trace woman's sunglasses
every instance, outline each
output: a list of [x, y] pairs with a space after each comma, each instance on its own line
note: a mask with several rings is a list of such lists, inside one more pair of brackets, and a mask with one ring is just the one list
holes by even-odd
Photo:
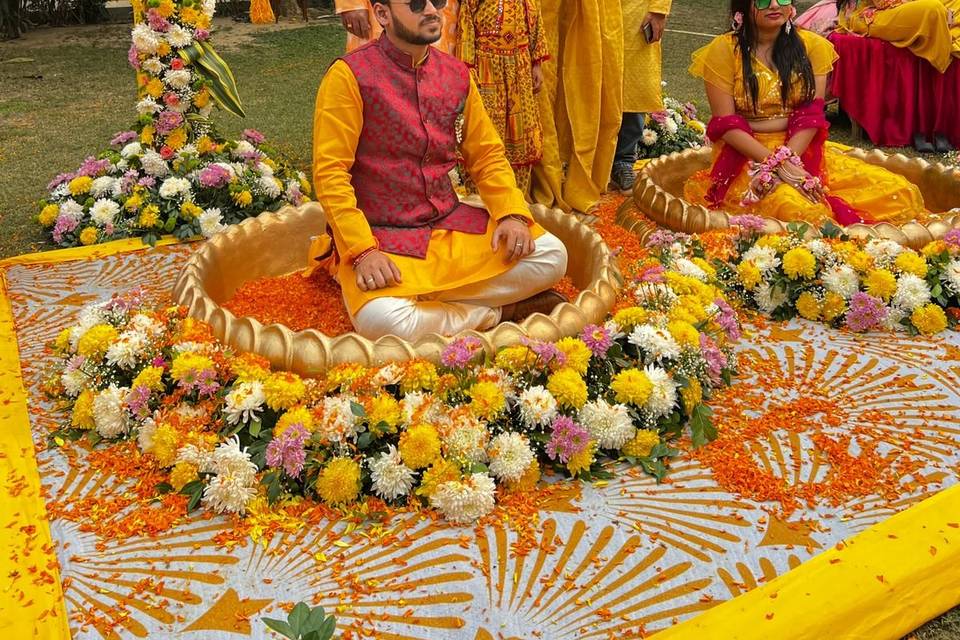
[[[398, 4], [408, 4], [412, 13], [422, 13], [425, 9], [428, 1], [433, 5], [435, 9], [440, 10], [446, 6], [447, 0], [410, 0], [407, 2], [402, 2], [394, 0], [390, 0]], [[767, 0], [767, 4], [769, 5], [769, 0]], [[777, 0], [782, 2], [784, 0]]]
[[[774, 0], [754, 0], [754, 5], [757, 10], [766, 10], [770, 7]], [[782, 7], [789, 6], [793, 4], [793, 0], [776, 0], [776, 4]], [[413, 7], [411, 3], [411, 10]]]

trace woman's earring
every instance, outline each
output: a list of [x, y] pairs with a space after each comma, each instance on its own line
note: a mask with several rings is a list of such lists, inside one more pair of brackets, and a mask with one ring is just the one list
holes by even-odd
[[791, 33], [793, 27], [792, 22], [792, 20], [788, 20], [785, 25], [785, 29], [788, 34]]

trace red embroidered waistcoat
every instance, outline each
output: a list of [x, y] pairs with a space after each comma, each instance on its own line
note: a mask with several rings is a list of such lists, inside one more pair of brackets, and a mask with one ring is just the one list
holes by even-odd
[[367, 219], [382, 251], [422, 258], [426, 256], [432, 229], [443, 229], [478, 234], [485, 233], [489, 217], [488, 211], [460, 203], [448, 175], [456, 163], [456, 122], [464, 108], [469, 89], [469, 73], [466, 66], [454, 57], [431, 48], [424, 62], [415, 68], [411, 64], [411, 56], [397, 49], [385, 36], [342, 57], [356, 77], [363, 105], [363, 124], [351, 172], [351, 182], [357, 198], [357, 205]]

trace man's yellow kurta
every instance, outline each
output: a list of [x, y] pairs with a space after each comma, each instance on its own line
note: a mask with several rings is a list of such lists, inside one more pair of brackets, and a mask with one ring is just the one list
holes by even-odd
[[662, 40], [652, 44], [647, 43], [642, 31], [642, 23], [647, 13], [657, 13], [668, 15], [671, 9], [672, 0], [621, 0], [623, 19], [623, 37], [624, 61], [623, 84], [623, 112], [649, 113], [663, 109], [662, 96]]
[[[357, 10], [363, 10], [367, 12], [371, 30], [369, 39], [364, 39], [347, 32], [346, 51], [347, 53], [368, 42], [374, 41], [379, 38], [382, 32], [382, 28], [375, 18], [370, 0], [334, 0], [335, 11], [338, 15], [345, 12]], [[457, 44], [459, 0], [448, 0], [441, 12], [443, 17], [443, 28], [441, 38], [434, 46], [454, 56]]]

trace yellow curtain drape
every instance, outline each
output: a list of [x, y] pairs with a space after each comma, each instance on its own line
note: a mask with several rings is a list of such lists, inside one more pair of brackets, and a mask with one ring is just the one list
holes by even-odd
[[533, 170], [532, 196], [535, 201], [566, 210], [586, 211], [597, 202], [609, 180], [622, 113], [623, 36], [620, 0], [542, 0], [541, 16], [552, 61], [544, 65], [544, 86], [539, 95], [540, 110], [544, 136], [543, 160]]

